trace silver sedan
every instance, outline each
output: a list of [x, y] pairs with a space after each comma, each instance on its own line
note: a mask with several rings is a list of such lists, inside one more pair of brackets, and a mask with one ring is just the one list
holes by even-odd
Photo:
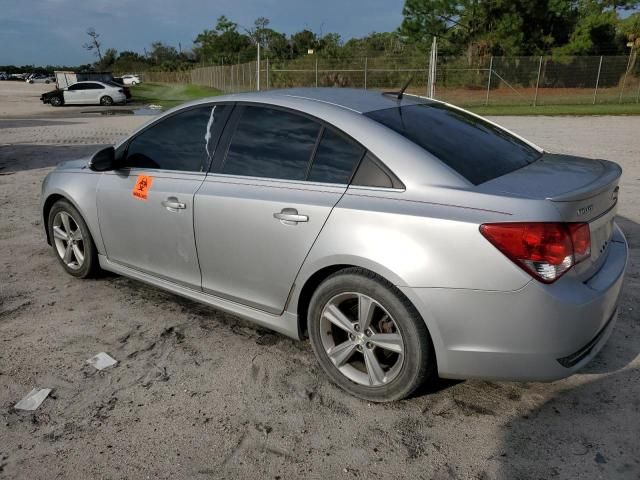
[[615, 220], [621, 170], [615, 163], [553, 154], [480, 117], [450, 105], [415, 96], [346, 89], [297, 89], [216, 97], [180, 106], [147, 123], [125, 140], [86, 159], [66, 162], [46, 176], [42, 191], [42, 213], [48, 240], [65, 271], [83, 279], [107, 269], [245, 318], [294, 338], [308, 337], [321, 367], [335, 383], [353, 395], [376, 402], [402, 399], [435, 377], [525, 380], [552, 380], [570, 375], [595, 356], [613, 330], [627, 259], [627, 243]]

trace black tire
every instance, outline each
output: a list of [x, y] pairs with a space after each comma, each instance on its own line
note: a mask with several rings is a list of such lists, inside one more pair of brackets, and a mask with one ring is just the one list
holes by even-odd
[[[66, 200], [59, 200], [52, 206], [48, 216], [48, 232], [54, 254], [67, 273], [78, 278], [93, 278], [99, 276], [101, 270], [99, 264], [98, 255], [96, 247], [89, 230], [84, 220], [78, 211], [71, 203]], [[82, 245], [84, 252], [84, 260], [82, 264], [79, 268], [75, 269], [68, 266], [58, 252], [54, 235], [54, 220], [60, 212], [65, 213], [70, 216], [81, 232], [82, 236]]]
[[50, 82], [51, 81], [47, 80], [46, 79], [45, 84], [50, 84]]
[[[311, 344], [320, 365], [334, 383], [352, 395], [372, 402], [385, 402], [403, 399], [410, 395], [430, 378], [435, 376], [436, 362], [432, 342], [425, 323], [411, 302], [393, 285], [381, 277], [369, 271], [358, 268], [349, 268], [338, 272], [329, 277], [317, 288], [311, 300], [308, 312], [308, 328]], [[323, 343], [321, 329], [321, 316], [326, 304], [337, 296], [348, 292], [364, 294], [377, 302], [391, 316], [404, 342], [404, 355], [399, 372], [391, 381], [379, 386], [364, 385], [354, 381], [343, 374], [330, 359]]]
[[49, 101], [50, 104], [55, 107], [61, 106], [63, 103], [63, 102], [62, 98], [58, 96], [53, 96]]
[[101, 105], [106, 106], [110, 106], [114, 104], [113, 100], [110, 96], [106, 96], [101, 97], [100, 102]]

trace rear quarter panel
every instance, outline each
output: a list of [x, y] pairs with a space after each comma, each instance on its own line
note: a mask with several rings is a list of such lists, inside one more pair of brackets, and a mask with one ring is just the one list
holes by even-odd
[[[414, 194], [351, 186], [335, 207], [306, 259], [296, 280], [288, 311], [297, 312], [300, 292], [307, 280], [320, 269], [336, 265], [350, 265], [364, 268], [374, 272], [398, 287], [411, 287], [404, 290], [411, 292], [413, 288], [465, 289], [483, 291], [516, 291], [530, 282], [532, 278], [510, 261], [479, 233], [479, 224], [487, 222], [512, 221], [525, 213], [529, 203], [513, 200], [510, 205], [502, 204], [503, 211], [495, 211], [488, 208], [496, 203], [494, 198], [465, 194], [458, 197], [465, 203], [452, 205], [452, 198], [456, 192], [449, 190], [449, 203], [445, 203], [446, 192]], [[442, 343], [437, 322], [427, 309], [414, 298], [409, 298], [420, 312], [431, 333], [436, 349]], [[545, 212], [529, 212], [529, 215], [548, 215], [552, 210]], [[443, 202], [425, 201], [429, 198], [441, 198]]]

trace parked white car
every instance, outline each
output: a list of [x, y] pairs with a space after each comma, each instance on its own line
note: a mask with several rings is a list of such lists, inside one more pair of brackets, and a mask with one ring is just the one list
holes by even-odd
[[31, 84], [38, 83], [42, 83], [46, 84], [55, 83], [56, 81], [55, 77], [48, 75], [39, 74], [35, 74], [30, 76], [26, 79], [26, 82]]
[[133, 75], [129, 74], [121, 77], [124, 85], [136, 85], [141, 83], [140, 79], [137, 75]]
[[126, 102], [126, 96], [122, 87], [97, 81], [83, 81], [74, 84], [65, 89], [44, 94], [40, 99], [45, 103], [49, 103], [54, 106], [59, 106], [63, 104], [69, 104], [98, 105], [109, 106], [114, 104]]

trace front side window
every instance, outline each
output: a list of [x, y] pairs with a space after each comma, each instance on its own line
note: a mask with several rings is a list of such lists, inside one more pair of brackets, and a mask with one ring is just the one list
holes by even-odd
[[521, 140], [490, 123], [461, 111], [439, 103], [428, 103], [424, 104], [398, 107], [369, 112], [366, 115], [402, 135], [420, 146], [471, 182], [476, 185], [506, 174], [530, 164], [540, 157], [541, 153]]
[[124, 166], [132, 168], [148, 168], [183, 171], [203, 171], [209, 164], [213, 155], [225, 118], [226, 105], [217, 105], [194, 108], [172, 115], [147, 129], [131, 140], [128, 146]]
[[227, 174], [293, 180], [304, 180], [320, 129], [320, 125], [312, 120], [302, 116], [276, 109], [251, 106], [245, 106], [242, 111], [239, 121], [230, 143], [227, 155], [222, 167], [221, 173]]
[[80, 90], [84, 90], [85, 88], [85, 84], [75, 84], [68, 87], [68, 90], [73, 91]]
[[308, 179], [309, 181], [344, 184], [348, 183], [354, 169], [364, 154], [365, 150], [361, 146], [349, 139], [330, 129], [326, 128], [324, 131], [316, 152]]

